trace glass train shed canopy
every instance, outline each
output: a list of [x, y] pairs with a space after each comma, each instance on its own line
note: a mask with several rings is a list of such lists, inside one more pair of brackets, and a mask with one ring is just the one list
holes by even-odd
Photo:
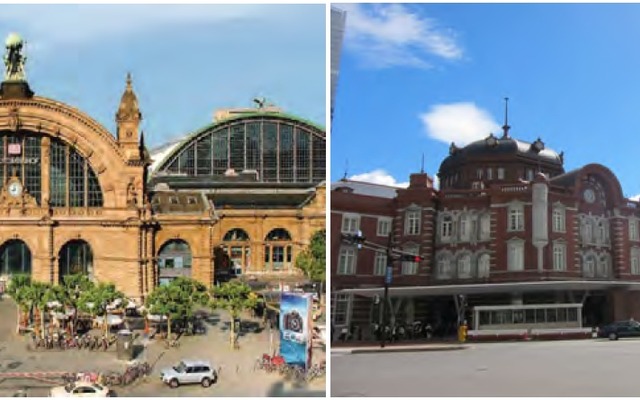
[[152, 169], [152, 179], [157, 182], [178, 180], [182, 177], [192, 183], [254, 182], [276, 184], [291, 184], [313, 186], [325, 180], [326, 174], [326, 135], [324, 129], [308, 121], [278, 111], [258, 109], [219, 120], [187, 137], [167, 151], [167, 147], [163, 148], [165, 155], [157, 153], [152, 158], [160, 158]]

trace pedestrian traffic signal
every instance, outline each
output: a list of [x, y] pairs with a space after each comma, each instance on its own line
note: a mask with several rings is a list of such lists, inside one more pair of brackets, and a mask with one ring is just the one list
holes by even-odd
[[363, 244], [365, 243], [366, 239], [362, 234], [362, 231], [358, 230], [357, 233], [353, 234], [342, 234], [342, 238], [345, 243], [357, 245], [357, 249], [361, 249]]

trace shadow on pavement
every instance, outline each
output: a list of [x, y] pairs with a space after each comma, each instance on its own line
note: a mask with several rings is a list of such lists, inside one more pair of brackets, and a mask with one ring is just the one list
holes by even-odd
[[299, 387], [295, 387], [288, 389], [283, 381], [280, 381], [273, 384], [265, 396], [270, 397], [326, 397], [326, 391], [322, 390], [315, 390], [309, 389], [306, 385]]

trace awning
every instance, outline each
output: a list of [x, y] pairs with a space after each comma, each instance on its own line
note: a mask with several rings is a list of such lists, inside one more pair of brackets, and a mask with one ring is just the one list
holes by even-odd
[[[591, 291], [614, 289], [622, 289], [632, 291], [640, 291], [640, 282], [604, 281], [549, 281], [475, 284], [445, 285], [389, 287], [389, 295], [395, 297], [407, 297], [430, 296], [486, 294], [505, 293], [524, 293], [554, 291], [570, 291], [574, 290]], [[384, 287], [376, 287], [372, 288], [356, 288], [339, 290], [334, 292], [341, 294], [352, 294], [367, 297], [382, 296], [384, 292]]]
[[[115, 326], [120, 325], [125, 321], [120, 316], [114, 315], [108, 315], [107, 318], [107, 324], [110, 326]], [[95, 322], [102, 324], [104, 320], [104, 317], [100, 316], [99, 316], [95, 318]]]

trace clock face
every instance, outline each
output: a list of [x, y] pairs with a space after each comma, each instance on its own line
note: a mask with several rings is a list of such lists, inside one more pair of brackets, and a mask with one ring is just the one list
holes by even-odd
[[18, 182], [12, 182], [8, 187], [8, 191], [11, 196], [15, 197], [20, 196], [20, 195], [22, 192], [22, 185]]
[[591, 203], [593, 203], [595, 200], [595, 192], [591, 189], [586, 189], [583, 194], [583, 196], [586, 202]]

